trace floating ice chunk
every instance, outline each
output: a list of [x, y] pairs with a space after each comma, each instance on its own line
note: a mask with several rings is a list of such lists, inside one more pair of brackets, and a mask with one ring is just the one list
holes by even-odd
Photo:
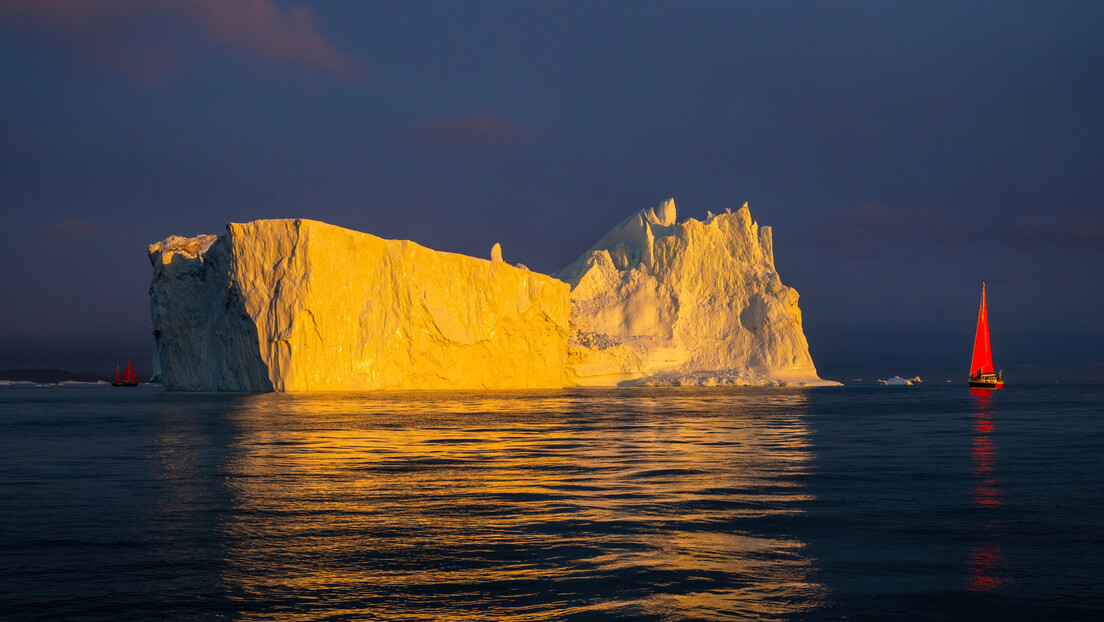
[[491, 261], [434, 251], [408, 241], [387, 240], [309, 220], [266, 220], [228, 225], [225, 235], [165, 239], [148, 249], [154, 273], [150, 290], [154, 346], [154, 377], [170, 389], [268, 391], [452, 388], [526, 388], [630, 384], [694, 386], [835, 384], [818, 378], [803, 331], [797, 292], [782, 284], [774, 266], [772, 229], [754, 223], [747, 208], [678, 223], [673, 199], [627, 217], [554, 278], [505, 264], [499, 242], [491, 248]]

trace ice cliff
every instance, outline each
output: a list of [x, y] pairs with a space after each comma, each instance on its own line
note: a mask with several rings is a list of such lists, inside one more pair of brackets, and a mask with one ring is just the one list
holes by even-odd
[[781, 283], [774, 265], [771, 230], [753, 223], [748, 209], [677, 222], [674, 201], [629, 216], [555, 278], [504, 263], [500, 245], [494, 244], [488, 260], [431, 250], [409, 241], [388, 240], [310, 220], [267, 220], [227, 225], [226, 234], [168, 238], [148, 247], [154, 275], [150, 287], [155, 374], [170, 389], [244, 391], [554, 388], [577, 385], [828, 384], [817, 377], [802, 328], [797, 292]]
[[571, 284], [572, 330], [568, 354], [569, 382], [583, 385], [646, 384], [706, 385], [729, 384], [837, 384], [821, 380], [817, 375], [803, 331], [797, 291], [782, 284], [775, 269], [771, 229], [754, 223], [746, 204], [738, 211], [677, 222], [673, 198], [657, 209], [651, 208], [629, 216], [575, 261], [555, 275]]
[[297, 219], [228, 224], [226, 234], [190, 238], [170, 237], [149, 247], [153, 276], [150, 292], [156, 376], [170, 389], [229, 391], [294, 391], [383, 389], [483, 389], [561, 387], [565, 384], [565, 361], [570, 309], [568, 286], [556, 279], [503, 263], [497, 244], [491, 260], [434, 251], [409, 241], [388, 240], [314, 221]]

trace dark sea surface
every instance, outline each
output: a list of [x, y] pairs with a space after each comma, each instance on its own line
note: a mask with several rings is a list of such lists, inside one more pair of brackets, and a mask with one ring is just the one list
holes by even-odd
[[532, 393], [414, 393], [238, 395], [170, 393], [151, 387], [0, 387], [0, 618], [7, 620], [731, 620], [1047, 620], [1104, 619], [1104, 385], [1013, 385], [990, 394], [955, 385], [896, 387], [579, 390]]

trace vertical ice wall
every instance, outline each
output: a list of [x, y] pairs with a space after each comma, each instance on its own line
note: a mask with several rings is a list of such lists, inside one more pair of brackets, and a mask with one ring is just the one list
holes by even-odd
[[190, 390], [271, 391], [450, 388], [457, 389], [562, 387], [564, 382], [569, 309], [568, 287], [558, 280], [504, 263], [431, 250], [409, 241], [388, 240], [318, 222], [298, 219], [229, 224], [225, 235], [167, 239], [149, 247], [154, 276], [150, 289], [155, 358], [167, 388]]

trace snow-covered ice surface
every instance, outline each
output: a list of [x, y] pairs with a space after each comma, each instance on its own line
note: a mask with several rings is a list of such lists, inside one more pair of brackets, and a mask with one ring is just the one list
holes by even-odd
[[190, 238], [170, 237], [148, 248], [153, 268], [151, 311], [154, 342], [154, 376], [171, 389], [233, 391], [295, 391], [384, 389], [488, 389], [564, 387], [565, 362], [570, 304], [568, 287], [559, 280], [505, 264], [496, 244], [495, 261], [430, 250], [410, 241], [389, 240], [307, 219], [228, 223], [226, 234]]
[[587, 386], [641, 385], [812, 385], [839, 384], [818, 378], [803, 331], [797, 291], [783, 285], [774, 267], [772, 231], [753, 222], [746, 204], [738, 211], [678, 222], [673, 198], [657, 209], [651, 208], [629, 216], [556, 276], [571, 284], [572, 331], [568, 354], [568, 381]]

